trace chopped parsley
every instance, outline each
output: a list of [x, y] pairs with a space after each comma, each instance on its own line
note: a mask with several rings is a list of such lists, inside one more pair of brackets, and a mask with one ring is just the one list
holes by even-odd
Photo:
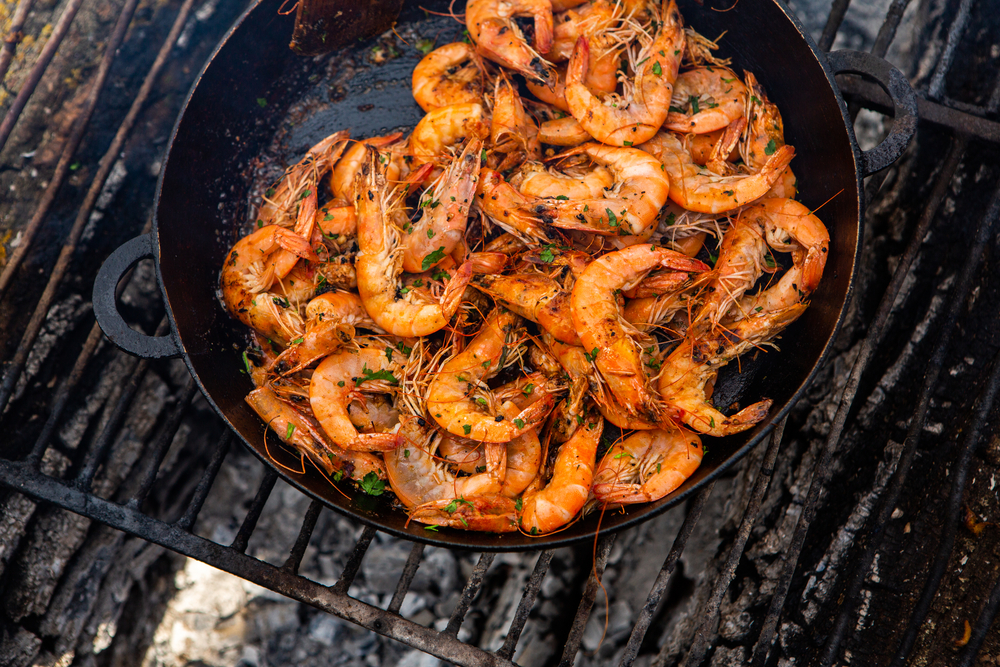
[[436, 250], [428, 254], [422, 261], [421, 267], [423, 271], [427, 271], [435, 264], [445, 258], [444, 247], [443, 245]]
[[376, 496], [380, 496], [384, 492], [385, 486], [385, 481], [379, 478], [377, 474], [373, 472], [368, 472], [363, 478], [360, 484], [362, 491], [369, 495]]
[[290, 440], [296, 428], [294, 424], [288, 423], [285, 438], [286, 440]]
[[364, 365], [362, 371], [363, 377], [356, 380], [356, 386], [359, 386], [366, 381], [383, 380], [393, 384], [398, 384], [399, 380], [388, 370], [381, 370], [374, 372]]
[[659, 62], [657, 61], [653, 64], [652, 70], [653, 74], [657, 76], [661, 76], [662, 74], [662, 68]]

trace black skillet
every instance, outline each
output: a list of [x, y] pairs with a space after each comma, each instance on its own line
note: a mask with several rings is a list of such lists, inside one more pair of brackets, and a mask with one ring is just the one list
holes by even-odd
[[[781, 0], [679, 2], [687, 23], [710, 38], [724, 33], [722, 55], [732, 57], [735, 70], [752, 70], [783, 113], [787, 142], [795, 147], [800, 200], [820, 213], [832, 238], [826, 274], [805, 315], [782, 335], [780, 352], [751, 353], [725, 370], [717, 383], [715, 400], [718, 405], [745, 404], [768, 397], [775, 400], [768, 418], [749, 432], [723, 439], [708, 439], [709, 451], [698, 471], [675, 492], [654, 503], [590, 516], [557, 533], [537, 538], [516, 533], [499, 535], [442, 529], [436, 533], [406, 522], [405, 512], [393, 506], [390, 494], [373, 498], [341, 481], [337, 490], [312, 469], [298, 475], [299, 459], [270, 444], [270, 457], [264, 448], [264, 424], [243, 400], [252, 387], [241, 360], [248, 333], [225, 313], [216, 295], [219, 271], [226, 252], [245, 229], [249, 196], [258, 157], [279, 137], [293, 164], [316, 139], [347, 127], [356, 139], [414, 126], [422, 113], [410, 96], [409, 74], [421, 53], [396, 41], [402, 55], [374, 65], [379, 46], [345, 25], [330, 26], [330, 40], [348, 47], [333, 59], [334, 81], [312, 60], [294, 56], [288, 48], [293, 20], [276, 12], [282, 0], [261, 0], [235, 24], [196, 82], [176, 127], [158, 188], [155, 232], [126, 242], [107, 259], [94, 285], [94, 310], [107, 337], [124, 350], [148, 358], [182, 355], [208, 401], [256, 454], [292, 484], [335, 509], [395, 535], [437, 545], [495, 551], [547, 548], [593, 539], [595, 531], [615, 531], [660, 514], [720, 474], [764, 438], [802, 394], [830, 348], [850, 296], [863, 220], [862, 178], [888, 166], [901, 155], [916, 128], [915, 96], [900, 72], [882, 60], [860, 52], [822, 54]], [[833, 75], [848, 72], [872, 77], [893, 97], [896, 118], [887, 140], [872, 150], [861, 152]], [[142, 258], [154, 258], [172, 332], [156, 339], [131, 330], [116, 311], [115, 290], [122, 275]], [[404, 7], [395, 31], [437, 40], [438, 45], [462, 36], [460, 24], [424, 11], [418, 1]]]

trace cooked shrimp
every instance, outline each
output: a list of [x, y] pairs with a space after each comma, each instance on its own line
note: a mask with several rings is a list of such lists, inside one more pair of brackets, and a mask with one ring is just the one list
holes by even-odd
[[741, 318], [760, 311], [774, 312], [804, 301], [819, 285], [827, 259], [830, 239], [825, 224], [804, 205], [791, 199], [768, 198], [741, 213], [743, 218], [762, 227], [768, 245], [779, 252], [791, 252], [793, 266], [784, 273], [776, 284], [752, 296], [745, 296], [740, 302], [733, 316]]
[[485, 442], [497, 443], [506, 442], [540, 425], [552, 407], [554, 399], [549, 395], [530, 406], [511, 419], [502, 414], [493, 415], [486, 412], [483, 406], [487, 401], [474, 401], [473, 394], [478, 386], [501, 369], [512, 345], [524, 334], [518, 330], [520, 317], [499, 307], [490, 313], [479, 332], [463, 351], [455, 355], [444, 364], [429, 385], [426, 398], [427, 414], [433, 417], [444, 430], [455, 435]]
[[723, 237], [716, 264], [711, 274], [711, 280], [707, 284], [703, 304], [692, 319], [695, 326], [705, 321], [714, 328], [748, 290], [752, 288], [765, 271], [766, 246], [763, 226], [755, 216], [747, 216], [744, 212], [739, 215]]
[[380, 331], [365, 309], [359, 296], [353, 293], [343, 292], [327, 292], [311, 300], [306, 306], [306, 320], [304, 336], [294, 340], [291, 345], [274, 360], [268, 370], [279, 375], [285, 375], [296, 372], [347, 344], [354, 338], [355, 326]]
[[347, 451], [332, 444], [315, 421], [279, 399], [269, 387], [262, 387], [250, 392], [245, 400], [281, 439], [309, 458], [315, 465], [329, 475], [339, 472], [357, 481], [361, 481], [366, 475], [373, 473], [382, 479], [386, 479], [386, 468], [378, 456], [365, 452]]
[[703, 450], [700, 438], [694, 433], [682, 428], [667, 430], [642, 431], [633, 434], [620, 443], [616, 443], [603, 457], [594, 476], [593, 494], [598, 501], [608, 504], [629, 504], [651, 502], [658, 500], [675, 490], [698, 469], [703, 456]]
[[772, 339], [805, 311], [805, 304], [797, 304], [782, 310], [763, 313], [737, 322], [728, 332], [721, 329], [694, 337], [690, 335], [666, 358], [659, 381], [660, 395], [665, 402], [679, 412], [684, 423], [699, 433], [719, 437], [739, 433], [752, 427], [766, 417], [772, 404], [771, 399], [763, 399], [728, 417], [711, 405], [709, 395], [719, 369], [745, 352]]
[[426, 114], [418, 123], [409, 137], [408, 148], [414, 167], [446, 157], [450, 158], [448, 151], [450, 147], [459, 145], [472, 138], [486, 139], [489, 134], [489, 126], [486, 112], [480, 103], [462, 103], [437, 108]]
[[403, 234], [402, 266], [404, 271], [415, 273], [429, 270], [445, 259], [465, 238], [466, 224], [478, 181], [482, 143], [477, 139], [472, 139], [466, 145], [461, 154], [422, 197], [420, 205], [422, 215], [418, 221], [407, 227]]
[[569, 155], [582, 154], [611, 171], [615, 179], [615, 185], [598, 198], [558, 201], [549, 199], [537, 201], [532, 210], [544, 220], [550, 220], [554, 226], [566, 229], [573, 229], [608, 235], [639, 235], [656, 222], [660, 208], [666, 203], [671, 184], [657, 159], [639, 149], [611, 147], [592, 142], [563, 153]]
[[[516, 89], [504, 75], [497, 77], [494, 96], [490, 136], [493, 153], [498, 156], [503, 155], [502, 161], [497, 160], [494, 168], [498, 171], [506, 171], [515, 167], [525, 160], [538, 160], [541, 155], [541, 147], [538, 137], [538, 128], [534, 120], [525, 111], [520, 97]], [[490, 166], [494, 166], [494, 162], [490, 161]]]
[[401, 443], [397, 433], [359, 433], [351, 421], [347, 406], [363, 391], [384, 392], [389, 391], [398, 383], [399, 365], [388, 360], [382, 347], [363, 347], [357, 350], [347, 349], [327, 356], [313, 372], [310, 384], [310, 403], [316, 419], [333, 442], [344, 449], [359, 451], [386, 451], [394, 449]]
[[[553, 19], [551, 3], [547, 0], [470, 0], [467, 5], [465, 15], [470, 38], [476, 45], [478, 52], [487, 58], [544, 85], [548, 85], [555, 80], [554, 68], [542, 56], [550, 50], [553, 38]], [[515, 17], [531, 17], [534, 21], [534, 48], [528, 45], [520, 29], [514, 20]]]
[[539, 138], [542, 143], [557, 146], [573, 147], [594, 140], [591, 136], [572, 115], [562, 118], [554, 119], [542, 122], [539, 127]]
[[562, 288], [557, 281], [543, 274], [533, 273], [521, 273], [508, 275], [478, 275], [472, 280], [471, 285], [481, 290], [495, 299], [497, 303], [539, 325], [558, 339], [569, 344], [579, 345], [580, 341], [573, 324], [569, 292]]
[[652, 39], [640, 37], [644, 44], [635, 58], [636, 63], [634, 81], [623, 97], [610, 96], [603, 102], [588, 89], [583, 80], [589, 66], [590, 50], [588, 40], [582, 36], [577, 42], [567, 70], [565, 97], [571, 113], [588, 133], [600, 142], [617, 146], [637, 145], [650, 139], [659, 129], [667, 118], [674, 82], [678, 75], [685, 39], [681, 16], [673, 0], [664, 0], [661, 4], [658, 27]]
[[327, 137], [311, 148], [304, 158], [287, 170], [277, 184], [265, 193], [264, 200], [257, 214], [257, 219], [262, 221], [265, 226], [271, 224], [289, 224], [297, 215], [296, 205], [306, 196], [302, 194], [308, 191], [315, 194], [317, 184], [327, 171], [331, 170], [346, 148], [349, 135], [349, 131], [339, 131]]
[[426, 524], [478, 531], [500, 533], [517, 531], [515, 501], [502, 495], [480, 495], [432, 501], [413, 508], [410, 512], [410, 519]]
[[[290, 230], [276, 225], [268, 225], [240, 239], [231, 249], [223, 266], [220, 280], [222, 297], [228, 311], [241, 322], [276, 342], [283, 345], [302, 334], [303, 322], [294, 309], [289, 308], [287, 299], [279, 294], [267, 293], [270, 288], [283, 277], [275, 264], [278, 251], [284, 249], [298, 257], [319, 261], [308, 241]], [[287, 266], [284, 270], [286, 275], [294, 266]]]
[[386, 469], [391, 488], [401, 503], [410, 508], [440, 499], [448, 499], [485, 494], [499, 494], [502, 484], [504, 444], [484, 445], [485, 459], [489, 461], [482, 472], [461, 478], [449, 472], [446, 463], [436, 456], [436, 446], [441, 437], [432, 429], [419, 426], [418, 419], [410, 419], [400, 429], [401, 444], [398, 448], [384, 453]]
[[554, 463], [552, 476], [544, 487], [534, 492], [529, 491], [524, 494], [520, 522], [522, 529], [532, 534], [542, 534], [551, 532], [566, 525], [580, 512], [587, 500], [593, 479], [597, 448], [600, 442], [603, 429], [603, 418], [593, 409], [587, 411], [582, 424], [569, 439], [560, 446]]
[[[621, 58], [619, 42], [612, 35], [599, 33], [587, 35], [589, 50], [588, 64], [583, 83], [595, 96], [602, 98], [616, 91], [618, 83], [617, 75]], [[570, 111], [565, 95], [566, 85], [566, 67], [556, 68], [556, 80], [553, 86], [544, 86], [528, 81], [526, 85], [530, 92], [543, 102], [566, 112]]]
[[[741, 157], [748, 166], [754, 169], [761, 169], [773, 154], [785, 145], [783, 122], [777, 106], [770, 102], [753, 73], [747, 72], [745, 76], [747, 87], [750, 93], [745, 114], [749, 121], [739, 148]], [[796, 179], [790, 167], [786, 167], [776, 180], [770, 191], [765, 196], [791, 199], [797, 195]]]
[[743, 116], [747, 101], [747, 89], [731, 69], [716, 67], [699, 67], [680, 74], [675, 81], [670, 112], [664, 125], [666, 129], [682, 133], [702, 134], [721, 129]]
[[483, 96], [483, 86], [484, 72], [482, 62], [472, 46], [463, 42], [446, 44], [427, 53], [415, 67], [412, 74], [412, 87], [414, 99], [425, 112], [444, 106], [454, 104], [479, 102]]
[[638, 245], [607, 254], [591, 263], [577, 281], [571, 299], [574, 323], [585, 350], [593, 350], [590, 354], [611, 392], [629, 413], [647, 422], [656, 424], [664, 422], [671, 416], [650, 386], [642, 361], [640, 348], [624, 329], [615, 291], [636, 282], [657, 267], [668, 268], [679, 271], [700, 272], [708, 269], [705, 264], [676, 252], [651, 245]]
[[787, 145], [777, 149], [758, 173], [746, 175], [716, 176], [695, 163], [680, 139], [672, 132], [661, 132], [640, 147], [654, 156], [662, 163], [670, 181], [669, 198], [682, 207], [691, 211], [716, 214], [727, 212], [754, 201], [764, 195], [771, 187], [794, 156], [794, 149]]
[[477, 205], [489, 219], [520, 240], [528, 242], [549, 241], [549, 232], [538, 217], [528, 211], [529, 201], [503, 178], [501, 174], [493, 170], [485, 168], [481, 170], [477, 192]]
[[581, 174], [567, 174], [553, 168], [547, 168], [539, 162], [524, 162], [508, 181], [524, 195], [536, 198], [543, 197], [577, 199], [594, 199], [604, 194], [605, 190], [613, 187], [615, 178], [611, 171], [600, 165], [595, 165]]
[[387, 188], [384, 176], [380, 169], [379, 153], [370, 148], [370, 160], [362, 169], [361, 187], [356, 202], [358, 221], [358, 252], [355, 262], [358, 279], [358, 289], [366, 310], [381, 328], [395, 335], [407, 337], [428, 335], [444, 328], [460, 306], [462, 294], [471, 275], [471, 268], [465, 263], [448, 282], [440, 302], [421, 303], [414, 292], [401, 293], [399, 283], [402, 259], [398, 251], [399, 237], [395, 226], [387, 219], [392, 195]]
[[[346, 202], [354, 202], [354, 181], [362, 166], [367, 159], [368, 146], [382, 149], [397, 143], [404, 135], [400, 132], [378, 137], [374, 137], [356, 142], [347, 149], [332, 172], [330, 179], [330, 188], [335, 197]], [[389, 161], [386, 166], [386, 176], [389, 181], [395, 181], [400, 177], [398, 165], [394, 161]]]

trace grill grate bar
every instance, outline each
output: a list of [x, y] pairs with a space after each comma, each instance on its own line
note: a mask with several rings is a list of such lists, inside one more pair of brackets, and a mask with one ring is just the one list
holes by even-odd
[[640, 612], [624, 651], [620, 667], [631, 667], [637, 655], [643, 640], [662, 597], [666, 591], [669, 580], [675, 569], [677, 562], [693, 531], [714, 488], [716, 482], [712, 481], [696, 495], [688, 510], [683, 523], [676, 537], [643, 607]]
[[[400, 617], [386, 614], [384, 610], [350, 597], [335, 589], [283, 571], [279, 568], [120, 505], [81, 491], [33, 470], [24, 463], [0, 459], [0, 483], [39, 500], [45, 501], [200, 561], [293, 599], [310, 605], [360, 626], [450, 662], [487, 667], [516, 667], [512, 662]], [[374, 535], [374, 529], [367, 529], [362, 539], [369, 534]]]
[[60, 424], [62, 414], [66, 407], [73, 391], [82, 378], [87, 365], [103, 336], [99, 326], [95, 322], [70, 373], [60, 384], [55, 394], [48, 418], [34, 444], [27, 460], [35, 469], [39, 466], [50, 439], [56, 428]]
[[1000, 188], [998, 188], [983, 219], [979, 223], [974, 244], [963, 267], [959, 282], [948, 296], [949, 307], [941, 335], [925, 371], [925, 378], [917, 408], [912, 416], [900, 458], [884, 496], [879, 502], [880, 507], [873, 525], [867, 530], [868, 538], [861, 558], [849, 581], [845, 599], [826, 644], [821, 662], [824, 667], [835, 661], [852, 615], [877, 551], [881, 545], [886, 527], [896, 506], [920, 441], [931, 397], [934, 391], [961, 312], [971, 289], [974, 275], [979, 266], [996, 219], [1000, 213]]
[[953, 140], [944, 164], [936, 180], [927, 205], [905, 250], [902, 254], [853, 366], [826, 439], [814, 466], [807, 496], [790, 543], [785, 552], [785, 565], [780, 575], [753, 654], [752, 667], [763, 667], [772, 646], [778, 623], [808, 530], [814, 519], [833, 468], [832, 461], [839, 448], [841, 438], [863, 374], [875, 350], [882, 341], [896, 298], [951, 183], [968, 142], [962, 137]]
[[266, 468], [264, 477], [252, 503], [231, 546], [241, 553], [245, 552], [251, 535], [256, 526], [260, 516], [278, 477], [277, 472], [271, 468]]
[[181, 394], [162, 431], [148, 452], [146, 458], [150, 459], [145, 475], [136, 494], [126, 503], [130, 508], [138, 510], [155, 482], [160, 466], [169, 449], [180, 426], [184, 414], [198, 389], [193, 378], [190, 377]]
[[1000, 606], [1000, 578], [998, 578], [984, 607], [976, 621], [969, 639], [957, 663], [957, 667], [972, 667], [981, 648], [987, 632], [990, 628]]
[[910, 5], [910, 0], [894, 0], [889, 9], [885, 19], [876, 37], [871, 53], [881, 58], [884, 58], [890, 45], [896, 34], [900, 22], [906, 9]]
[[364, 557], [377, 531], [370, 526], [366, 526], [356, 546], [354, 551], [346, 564], [339, 580], [331, 588], [337, 592], [346, 594], [360, 569]]
[[518, 606], [502, 647], [497, 652], [498, 656], [511, 660], [518, 641], [529, 614], [533, 606], [545, 575], [547, 572], [554, 554], [554, 550], [546, 550], [540, 554], [530, 577], [526, 584]]
[[749, 502], [745, 511], [735, 539], [722, 570], [719, 574], [712, 590], [702, 622], [696, 630], [690, 643], [691, 647], [683, 663], [686, 666], [696, 667], [701, 664], [710, 645], [712, 637], [710, 632], [716, 623], [722, 600], [734, 577], [738, 565], [743, 555], [750, 533], [757, 521], [763, 499], [772, 477], [787, 418], [786, 416], [776, 427], [771, 436], [768, 448], [762, 460]]
[[828, 19], [818, 43], [819, 48], [824, 51], [829, 51], [832, 47], [837, 33], [844, 19], [850, 4], [850, 0], [834, 0], [832, 4]]
[[496, 556], [493, 552], [482, 553], [478, 562], [464, 589], [458, 604], [452, 614], [443, 634], [456, 637], [474, 598], [482, 586], [487, 571]]
[[[127, 114], [110, 145], [100, 161], [98, 170], [83, 202], [35, 310], [0, 386], [0, 414], [6, 407], [26, 363], [29, 353], [40, 331], [46, 315], [55, 297], [56, 291], [67, 271], [79, 240], [122, 148], [132, 130], [160, 72], [165, 65], [193, 6], [193, 0], [185, 0], [172, 27]], [[4, 280], [10, 281], [16, 266], [15, 261], [18, 257], [16, 252], [0, 277], [0, 299], [7, 288]]]
[[196, 520], [198, 515], [220, 469], [233, 437], [231, 430], [225, 428], [211, 459], [196, 488], [185, 512], [176, 523], [177, 527], [186, 531], [190, 530]]
[[422, 543], [414, 543], [392, 598], [386, 610], [392, 614], [398, 614], [407, 592], [412, 583], [420, 564], [425, 545]]
[[928, 86], [927, 96], [931, 99], [936, 99], [944, 94], [945, 78], [954, 58], [956, 50], [970, 19], [973, 0], [962, 0], [948, 33], [945, 48], [938, 62]]
[[286, 562], [282, 565], [281, 570], [293, 575], [297, 574], [302, 559], [316, 525], [320, 512], [323, 507], [321, 501], [313, 500], [310, 504], [304, 517], [302, 527]]
[[36, 62], [0, 125], [0, 151], [4, 147], [14, 126], [66, 35], [79, 9], [82, 5], [83, 0], [70, 0], [39, 56]]
[[20, 0], [11, 21], [10, 30], [3, 40], [3, 45], [0, 49], [0, 85], [4, 80], [9, 67], [13, 59], [17, 46], [23, 39], [23, 29], [30, 11], [33, 5], [33, 0]]
[[987, 384], [980, 396], [972, 425], [966, 436], [954, 469], [952, 484], [949, 496], [945, 526], [931, 570], [899, 648], [890, 667], [904, 666], [916, 640], [918, 630], [924, 621], [947, 568], [959, 527], [966, 481], [972, 458], [980, 441], [982, 429], [986, 424], [1000, 388], [1000, 353], [993, 358], [991, 370]]
[[[88, 128], [90, 120], [105, 86], [119, 48], [124, 40], [127, 30], [138, 4], [138, 0], [128, 0], [123, 7], [101, 62], [92, 88], [88, 95], [84, 108], [74, 123], [72, 133], [63, 149], [52, 177], [29, 223], [22, 232], [21, 241], [0, 275], [0, 299], [4, 295], [38, 231], [58, 193], [70, 172], [70, 164]], [[7, 137], [5, 135], [0, 143], [0, 150]]]
[[603, 538], [597, 543], [595, 551], [594, 565], [589, 577], [570, 630], [559, 665], [559, 667], [571, 667], [581, 644], [586, 623], [596, 599], [601, 577], [602, 577], [616, 536], [612, 534]]

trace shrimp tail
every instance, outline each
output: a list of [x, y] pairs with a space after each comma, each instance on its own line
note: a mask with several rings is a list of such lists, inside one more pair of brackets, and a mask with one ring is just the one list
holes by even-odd
[[457, 311], [462, 301], [462, 297], [467, 286], [472, 276], [474, 266], [472, 261], [465, 261], [458, 269], [448, 282], [445, 287], [444, 293], [441, 299], [441, 306], [443, 314], [447, 318], [451, 318]]
[[307, 239], [289, 230], [284, 230], [276, 235], [276, 243], [283, 249], [288, 251], [301, 258], [317, 263], [323, 261], [315, 252]]

